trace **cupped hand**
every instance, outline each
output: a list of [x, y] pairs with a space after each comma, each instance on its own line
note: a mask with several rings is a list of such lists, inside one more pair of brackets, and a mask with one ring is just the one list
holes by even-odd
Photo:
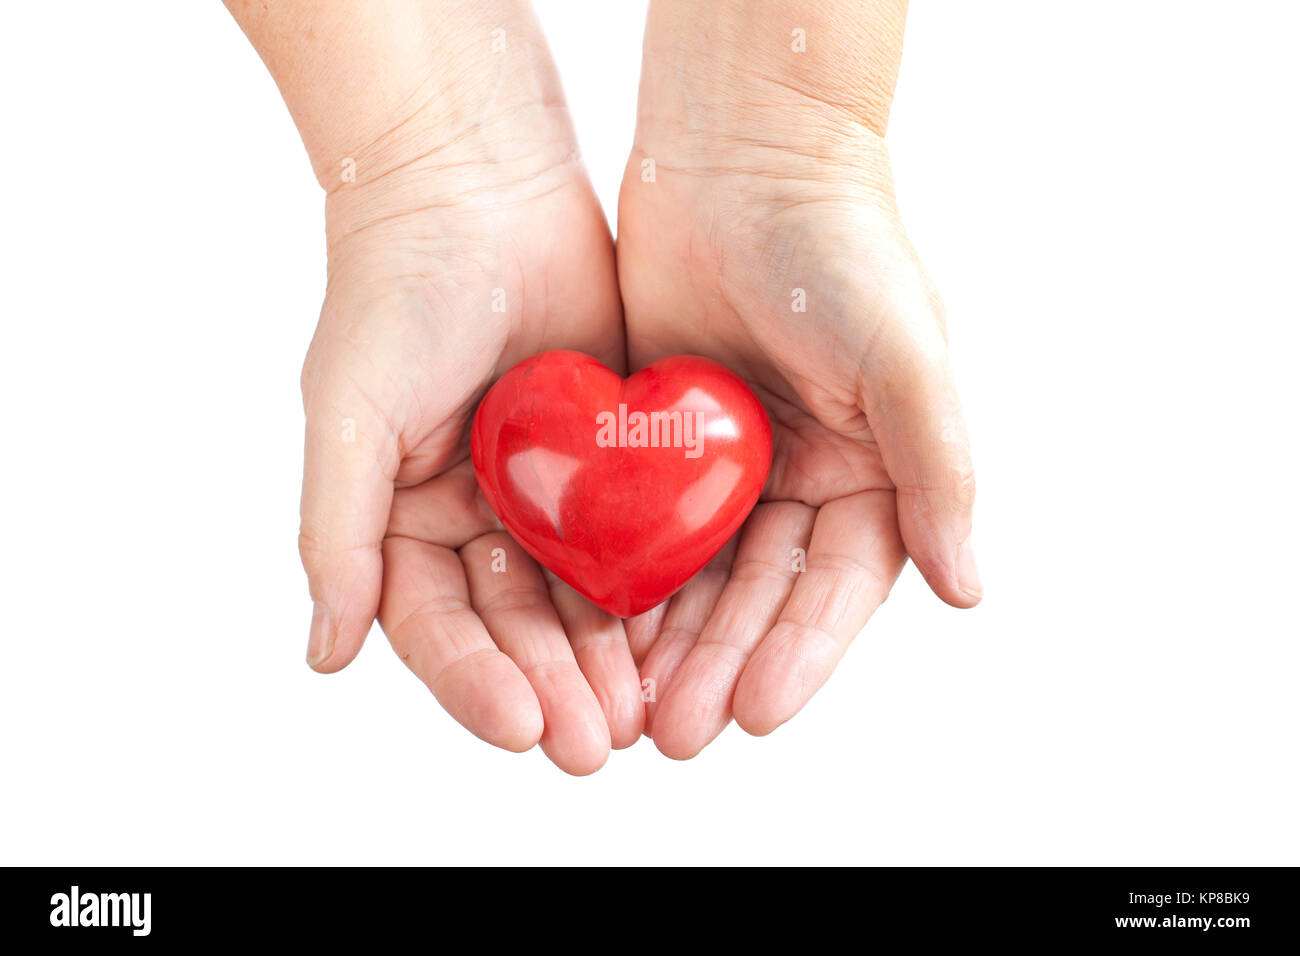
[[618, 270], [633, 370], [671, 352], [701, 354], [726, 364], [748, 380], [767, 407], [774, 429], [774, 459], [763, 497], [742, 530], [713, 562], [667, 603], [626, 624], [643, 678], [657, 693], [648, 707], [648, 729], [662, 752], [679, 759], [695, 755], [734, 719], [749, 733], [766, 734], [798, 712], [827, 679], [850, 643], [886, 596], [909, 555], [938, 597], [959, 608], [976, 605], [982, 592], [969, 539], [975, 482], [962, 417], [950, 370], [942, 304], [905, 235], [895, 206], [884, 140], [867, 125], [847, 119], [842, 109], [751, 77], [731, 91], [713, 76], [691, 89], [692, 69], [680, 65], [643, 76], [640, 124], [619, 200]]
[[477, 488], [469, 456], [468, 429], [476, 404], [492, 381], [517, 361], [548, 348], [577, 348], [621, 369], [625, 352], [612, 246], [603, 215], [580, 164], [563, 107], [541, 101], [454, 136], [442, 125], [426, 134], [407, 126], [348, 161], [328, 199], [329, 281], [321, 318], [301, 376], [307, 424], [300, 549], [315, 604], [307, 660], [319, 672], [335, 672], [354, 659], [376, 615], [396, 652], [453, 717], [481, 739], [516, 752], [539, 743], [556, 765], [574, 774], [591, 773], [606, 761], [611, 747], [627, 747], [641, 735], [644, 713], [640, 685], [621, 621], [596, 609], [530, 559], [501, 528]]

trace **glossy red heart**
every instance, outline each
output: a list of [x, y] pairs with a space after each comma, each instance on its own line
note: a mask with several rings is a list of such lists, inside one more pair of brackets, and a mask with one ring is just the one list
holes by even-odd
[[471, 447], [476, 476], [490, 506], [516, 540], [532, 556], [602, 609], [624, 618], [651, 609], [680, 588], [714, 556], [741, 525], [757, 501], [771, 464], [771, 427], [761, 403], [737, 375], [715, 362], [691, 355], [663, 358], [625, 380], [591, 356], [571, 351], [547, 351], [515, 365], [486, 393], [472, 426]]

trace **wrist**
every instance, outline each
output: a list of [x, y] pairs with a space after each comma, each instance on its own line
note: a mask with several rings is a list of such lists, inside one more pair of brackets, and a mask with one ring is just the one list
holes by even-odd
[[686, 0], [652, 0], [647, 26], [638, 112], [637, 150], [663, 164], [690, 167], [763, 164], [765, 156], [777, 163], [816, 166], [876, 166], [888, 170], [883, 140], [900, 57], [906, 3], [901, 0], [828, 0], [813, 6], [788, 0], [723, 0], [705, 5]]
[[527, 0], [386, 0], [382, 3], [322, 2], [318, 0], [279, 0], [270, 6], [257, 0], [226, 0], [278, 84], [305, 144], [319, 183], [331, 194], [344, 184], [361, 186], [393, 174], [423, 155], [442, 154], [445, 166], [511, 161], [496, 147], [516, 134], [551, 151], [571, 148], [572, 137], [564, 112], [561, 89], [541, 31]]
[[584, 175], [569, 117], [559, 99], [540, 98], [479, 110], [476, 118], [449, 119], [439, 103], [426, 104], [397, 126], [352, 151], [321, 178], [326, 192], [326, 234], [332, 260], [337, 247], [363, 239], [439, 233], [453, 240], [452, 224], [467, 223], [472, 233], [481, 217], [501, 215]]
[[[452, 0], [389, 0], [388, 9], [403, 8], [415, 21], [384, 27], [381, 67], [367, 62], [363, 69], [377, 73], [358, 93], [324, 93], [322, 99], [341, 96], [320, 122], [314, 100], [298, 124], [318, 179], [326, 194], [326, 234], [331, 263], [348, 251], [375, 244], [372, 240], [399, 240], [440, 234], [452, 246], [462, 237], [482, 234], [484, 215], [495, 215], [584, 175], [558, 75], [531, 7], [520, 0], [479, 0], [471, 5]], [[385, 4], [358, 4], [349, 6], [349, 14], [365, 18]], [[332, 52], [327, 48], [315, 53], [356, 66], [351, 52]], [[410, 51], [410, 36], [419, 38]]]

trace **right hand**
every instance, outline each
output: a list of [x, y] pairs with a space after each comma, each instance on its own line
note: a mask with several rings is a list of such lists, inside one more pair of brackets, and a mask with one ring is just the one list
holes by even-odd
[[455, 137], [444, 128], [425, 137], [404, 128], [401, 142], [422, 145], [408, 161], [393, 143], [379, 142], [356, 159], [355, 180], [334, 186], [327, 202], [329, 273], [326, 299], [301, 377], [307, 423], [300, 549], [315, 606], [307, 661], [319, 672], [337, 672], [356, 656], [376, 614], [396, 653], [459, 722], [484, 740], [514, 752], [538, 744], [560, 768], [578, 775], [603, 766], [611, 748], [634, 744], [644, 723], [641, 687], [621, 620], [600, 611], [541, 568], [504, 532], [478, 490], [469, 456], [468, 429], [477, 403], [491, 382], [519, 360], [549, 348], [577, 348], [624, 372], [624, 339], [612, 244], [605, 220], [581, 166], [564, 107], [545, 99]]

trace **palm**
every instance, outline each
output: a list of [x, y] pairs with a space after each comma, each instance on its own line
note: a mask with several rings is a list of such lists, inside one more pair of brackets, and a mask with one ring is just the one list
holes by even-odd
[[734, 712], [746, 729], [763, 734], [790, 717], [829, 675], [849, 641], [884, 597], [905, 560], [895, 510], [895, 491], [864, 409], [860, 355], [870, 347], [876, 316], [854, 285], [862, 285], [849, 263], [905, 261], [889, 233], [865, 228], [870, 211], [823, 195], [794, 204], [760, 202], [744, 177], [677, 176], [663, 171], [653, 185], [628, 176], [620, 203], [619, 270], [627, 323], [629, 358], [634, 369], [673, 351], [703, 354], [730, 366], [746, 378], [770, 412], [774, 436], [773, 466], [760, 503], [734, 542], [669, 604], [628, 624], [645, 676], [662, 690], [650, 712], [653, 737], [670, 756], [690, 757], [724, 728]]
[[538, 741], [561, 768], [580, 774], [599, 768], [613, 745], [626, 746], [639, 737], [643, 718], [639, 684], [620, 621], [596, 610], [565, 585], [546, 575], [503, 531], [477, 489], [469, 457], [468, 430], [476, 403], [493, 380], [517, 361], [548, 348], [587, 350], [616, 368], [624, 361], [621, 316], [607, 229], [585, 179], [574, 172], [559, 182], [448, 217], [446, 212], [414, 214], [381, 238], [360, 234], [333, 251], [330, 290], [304, 375], [306, 391], [317, 374], [345, 375], [347, 381], [324, 389], [340, 418], [377, 413], [356, 441], [359, 453], [373, 450], [391, 498], [385, 506], [379, 620], [396, 651], [455, 717], [479, 736], [511, 750], [525, 750]]

